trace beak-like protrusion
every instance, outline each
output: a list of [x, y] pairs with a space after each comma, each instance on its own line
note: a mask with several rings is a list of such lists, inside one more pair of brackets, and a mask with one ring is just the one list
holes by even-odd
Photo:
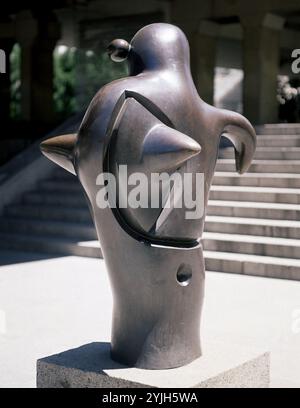
[[40, 148], [43, 154], [49, 159], [71, 173], [75, 175], [76, 174], [74, 166], [74, 148], [77, 138], [77, 134], [66, 134], [64, 135], [58, 136], [48, 139], [44, 141], [40, 144]]
[[246, 118], [239, 114], [234, 112], [227, 111], [226, 114], [228, 123], [223, 130], [222, 135], [231, 141], [235, 149], [235, 155], [236, 169], [238, 173], [242, 174], [247, 171], [250, 166], [253, 159], [256, 147], [256, 134], [254, 129], [250, 123]]

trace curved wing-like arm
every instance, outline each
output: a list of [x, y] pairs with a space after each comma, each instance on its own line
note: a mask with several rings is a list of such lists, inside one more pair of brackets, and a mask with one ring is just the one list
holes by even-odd
[[238, 173], [242, 174], [247, 171], [250, 165], [254, 155], [256, 147], [256, 133], [253, 127], [247, 119], [243, 116], [237, 113], [229, 111], [225, 113], [226, 117], [225, 120], [227, 123], [222, 131], [222, 135], [228, 139], [233, 143], [235, 151], [235, 155], [236, 169]]

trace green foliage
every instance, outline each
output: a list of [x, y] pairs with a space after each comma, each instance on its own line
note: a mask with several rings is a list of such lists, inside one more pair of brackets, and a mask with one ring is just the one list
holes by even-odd
[[54, 88], [54, 101], [55, 111], [59, 113], [63, 117], [69, 116], [77, 110], [74, 88], [75, 86], [75, 77], [74, 73], [75, 67], [76, 49], [72, 48], [68, 49], [63, 53], [59, 53], [58, 48], [54, 51], [53, 63], [54, 61], [54, 78], [53, 82]]
[[[78, 111], [86, 108], [94, 95], [102, 86], [113, 80], [127, 75], [127, 71], [126, 64], [116, 64], [111, 62], [105, 52], [98, 54], [93, 51], [85, 51], [74, 48], [66, 48], [57, 47], [53, 54], [54, 74], [53, 82], [54, 88], [54, 104], [55, 110], [62, 120], [67, 117]], [[12, 119], [19, 119], [21, 116], [21, 47], [16, 43], [10, 55], [11, 71], [11, 115]]]
[[279, 119], [284, 122], [295, 123], [300, 121], [300, 80], [297, 78], [290, 78], [287, 76], [279, 76], [278, 80], [277, 97], [279, 104]]
[[54, 53], [54, 97], [55, 109], [62, 117], [66, 117], [79, 110], [85, 109], [96, 92], [105, 84], [113, 80], [127, 75], [126, 64], [115, 64], [110, 61], [105, 52], [98, 55], [93, 51], [86, 51], [73, 48], [68, 48], [62, 51], [58, 47]]
[[80, 52], [80, 55], [77, 61], [79, 66], [79, 72], [85, 76], [83, 77], [77, 77], [77, 81], [80, 83], [82, 80], [85, 85], [85, 95], [87, 104], [94, 95], [103, 85], [121, 77], [127, 75], [126, 64], [117, 64], [112, 62], [109, 58], [105, 52], [99, 55], [92, 51], [88, 51], [86, 52]]
[[21, 49], [17, 42], [14, 46], [10, 55], [10, 61], [11, 69], [10, 73], [11, 87], [11, 106], [10, 104], [11, 118], [14, 119], [19, 119], [21, 116], [21, 66], [20, 68], [21, 60]]

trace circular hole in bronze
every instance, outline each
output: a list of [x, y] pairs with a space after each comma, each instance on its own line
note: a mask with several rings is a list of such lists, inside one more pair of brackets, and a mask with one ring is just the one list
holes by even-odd
[[179, 268], [178, 269], [176, 279], [177, 277], [177, 282], [182, 286], [186, 286], [190, 283], [192, 276], [192, 269], [190, 265], [186, 264], [181, 264]]

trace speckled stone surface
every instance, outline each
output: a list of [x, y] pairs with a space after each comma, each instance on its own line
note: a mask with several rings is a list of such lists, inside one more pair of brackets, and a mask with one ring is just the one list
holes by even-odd
[[101, 343], [95, 342], [51, 356], [38, 360], [37, 365], [37, 388], [181, 388], [269, 388], [270, 366], [270, 353], [247, 348], [247, 346], [211, 344], [204, 348], [204, 355], [186, 366], [167, 370], [145, 370], [123, 366], [111, 360], [109, 343]]

